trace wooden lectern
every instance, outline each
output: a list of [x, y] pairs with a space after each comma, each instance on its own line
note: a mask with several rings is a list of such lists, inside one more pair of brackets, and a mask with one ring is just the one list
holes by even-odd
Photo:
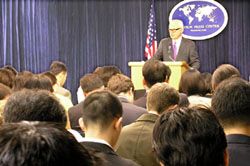
[[[179, 83], [182, 73], [183, 73], [189, 68], [187, 63], [185, 61], [181, 61], [173, 62], [165, 61], [163, 63], [170, 67], [171, 71], [171, 75], [170, 77], [169, 84], [178, 90], [179, 88]], [[145, 62], [143, 61], [139, 62], [129, 62], [128, 64], [131, 68], [131, 79], [135, 87], [135, 90], [144, 89], [142, 82], [143, 78], [142, 73], [142, 68]]]

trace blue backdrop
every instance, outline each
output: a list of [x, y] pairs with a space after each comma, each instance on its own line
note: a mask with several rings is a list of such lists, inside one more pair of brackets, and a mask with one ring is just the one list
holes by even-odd
[[[150, 8], [151, 0], [43, 0], [1, 0], [0, 5], [0, 67], [9, 64], [14, 66], [18, 71], [27, 70], [37, 73], [47, 70], [52, 60], [59, 60], [65, 62], [68, 68], [68, 79], [66, 85], [71, 91], [75, 101], [76, 90], [79, 85], [79, 78], [83, 75], [93, 71], [97, 66], [108, 65], [117, 65], [126, 75], [130, 75], [129, 61], [141, 61], [143, 58], [148, 18]], [[213, 72], [216, 67], [223, 63], [230, 63], [239, 68], [244, 78], [248, 79], [250, 72], [248, 65], [250, 61], [250, 25], [249, 16], [250, 2], [246, 0], [228, 0], [226, 1], [218, 0], [227, 10], [229, 17], [228, 25], [222, 33], [212, 39], [201, 41], [196, 41], [201, 62], [201, 71]], [[157, 40], [168, 36], [167, 27], [167, 22], [170, 11], [181, 0], [155, 0], [156, 8]]]

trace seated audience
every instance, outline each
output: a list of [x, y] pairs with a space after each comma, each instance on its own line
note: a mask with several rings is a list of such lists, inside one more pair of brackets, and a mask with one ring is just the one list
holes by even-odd
[[177, 106], [179, 101], [179, 93], [172, 87], [166, 83], [157, 83], [152, 86], [150, 91], [148, 92], [147, 99], [147, 109], [148, 113], [146, 113], [141, 116], [133, 123], [124, 127], [122, 130], [121, 135], [118, 141], [118, 146], [117, 153], [122, 156], [126, 158], [131, 159], [139, 164], [143, 166], [155, 166], [159, 165], [153, 152], [152, 143], [151, 145], [152, 139], [152, 134], [154, 125], [160, 114], [172, 108]]
[[54, 166], [56, 165], [67, 166], [71, 165], [76, 166], [80, 166], [84, 165], [88, 166], [101, 165], [96, 163], [95, 159], [91, 153], [90, 153], [74, 139], [74, 137], [64, 129], [51, 124], [35, 122], [30, 122], [25, 121], [18, 123], [13, 123], [5, 124], [0, 127], [0, 166]]
[[[171, 74], [171, 72], [170, 68], [161, 61], [157, 60], [149, 60], [147, 61], [146, 61], [142, 68], [143, 80], [143, 84], [146, 91], [145, 95], [139, 98], [133, 102], [136, 105], [140, 107], [146, 108], [147, 94], [150, 90], [150, 89], [154, 84], [164, 82], [168, 82]], [[180, 96], [179, 106], [188, 106], [189, 104], [189, 102], [186, 95], [181, 93], [179, 96]]]
[[122, 127], [122, 106], [118, 98], [109, 91], [98, 91], [89, 95], [84, 101], [83, 106], [82, 117], [79, 121], [81, 127], [85, 133], [85, 137], [82, 141], [82, 144], [90, 149], [95, 150], [97, 155], [102, 155], [107, 162], [105, 164], [108, 166], [132, 166], [137, 164], [129, 160], [123, 158], [117, 155], [113, 149], [116, 144], [118, 138], [120, 134]]
[[207, 92], [206, 91], [205, 83], [201, 76], [200, 72], [196, 69], [189, 69], [182, 74], [179, 85], [179, 92], [184, 93], [188, 96], [188, 99], [190, 103], [190, 107], [201, 104], [207, 106], [207, 107], [211, 107], [211, 98], [205, 96]]
[[53, 61], [50, 66], [50, 72], [55, 75], [57, 82], [54, 87], [54, 88], [55, 93], [57, 93], [64, 96], [69, 98], [71, 101], [71, 94], [69, 90], [63, 87], [67, 78], [67, 69], [66, 65], [62, 62], [58, 61]]
[[[99, 77], [97, 74], [85, 74], [80, 80], [80, 84], [83, 91], [84, 98], [85, 97], [86, 97], [90, 94], [96, 91], [103, 90], [104, 90], [104, 86], [103, 82]], [[81, 118], [83, 109], [83, 101], [78, 104], [70, 108], [68, 112], [69, 113], [69, 117], [72, 130], [73, 129], [74, 129], [83, 134], [81, 129], [79, 125], [79, 118]]]
[[153, 145], [158, 159], [162, 165], [167, 166], [227, 166], [228, 164], [227, 144], [225, 134], [222, 128], [214, 114], [208, 109], [200, 108], [177, 108], [173, 110], [163, 113], [157, 121], [154, 127], [153, 134]]
[[219, 83], [228, 78], [233, 77], [241, 77], [239, 70], [237, 68], [230, 64], [223, 64], [216, 68], [217, 69], [213, 72], [212, 79], [212, 86], [213, 92], [219, 84]]
[[[115, 66], [104, 66], [100, 67], [97, 67], [93, 73], [93, 74], [97, 74], [102, 81], [104, 85], [104, 87], [108, 87], [107, 86], [109, 80], [113, 75], [120, 74], [121, 72], [119, 68]], [[78, 103], [79, 103], [84, 100], [85, 96], [84, 98], [83, 92], [81, 87], [79, 87], [77, 93]]]
[[123, 110], [123, 117], [122, 115], [123, 121], [123, 126], [125, 126], [133, 122], [140, 116], [145, 113], [146, 113], [146, 109], [137, 106], [133, 104], [132, 104], [134, 100], [134, 86], [130, 78], [122, 74], [117, 74], [113, 76], [112, 76], [109, 81], [107, 86], [108, 90], [109, 90], [116, 94], [118, 98], [122, 104]]
[[250, 83], [238, 77], [233, 77], [235, 78], [230, 78], [225, 80], [218, 85], [212, 98], [212, 109], [218, 118], [222, 125], [225, 131], [228, 145], [229, 156], [229, 160], [230, 166], [249, 166], [250, 152]]

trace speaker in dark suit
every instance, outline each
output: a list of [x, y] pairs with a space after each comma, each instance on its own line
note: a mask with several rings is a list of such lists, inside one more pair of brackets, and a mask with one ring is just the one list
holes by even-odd
[[194, 68], [199, 69], [200, 65], [199, 57], [198, 54], [195, 43], [192, 41], [188, 39], [183, 38], [182, 35], [184, 28], [183, 24], [181, 20], [170, 20], [169, 25], [169, 30], [170, 38], [165, 38], [161, 40], [158, 48], [157, 51], [153, 57], [153, 59], [156, 59], [164, 61], [186, 61], [189, 66]]

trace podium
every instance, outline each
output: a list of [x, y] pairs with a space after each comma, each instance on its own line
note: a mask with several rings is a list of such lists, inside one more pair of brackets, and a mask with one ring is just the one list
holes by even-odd
[[[169, 84], [173, 87], [178, 90], [179, 88], [179, 82], [181, 78], [182, 73], [183, 73], [189, 68], [187, 63], [184, 61], [180, 61], [174, 62], [164, 61], [163, 63], [170, 67], [171, 71], [171, 75], [169, 80]], [[131, 68], [131, 79], [135, 87], [135, 90], [144, 89], [142, 81], [143, 80], [142, 69], [143, 66], [145, 62], [143, 61], [139, 62], [129, 62], [128, 64]]]

